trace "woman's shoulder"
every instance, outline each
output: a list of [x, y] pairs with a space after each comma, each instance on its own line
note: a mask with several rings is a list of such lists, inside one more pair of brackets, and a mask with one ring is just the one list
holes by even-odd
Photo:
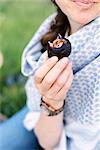
[[48, 32], [51, 26], [52, 21], [56, 18], [54, 17], [58, 14], [55, 12], [54, 13], [47, 17], [40, 26], [29, 42], [24, 49], [22, 56], [21, 63], [21, 69], [22, 73], [26, 76], [30, 75], [34, 67], [33, 63], [34, 64], [35, 63], [36, 65], [36, 62], [39, 58], [41, 55], [41, 51], [42, 47], [41, 42], [40, 43], [42, 37]]

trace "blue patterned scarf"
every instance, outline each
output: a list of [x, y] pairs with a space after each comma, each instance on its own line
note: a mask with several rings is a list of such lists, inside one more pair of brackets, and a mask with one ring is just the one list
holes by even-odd
[[[70, 41], [72, 45], [72, 52], [69, 58], [72, 62], [73, 66], [74, 79], [71, 88], [68, 93], [66, 97], [65, 117], [64, 117], [66, 124], [68, 120], [73, 119], [71, 120], [76, 120], [82, 123], [90, 123], [94, 124], [98, 122], [99, 124], [100, 122], [100, 17], [98, 17], [90, 23], [85, 26], [75, 33], [67, 37]], [[30, 76], [34, 75], [34, 72], [39, 68], [43, 61], [43, 56], [41, 53], [42, 46], [40, 42], [40, 40], [45, 33], [49, 30], [51, 21], [53, 20], [56, 14], [54, 14], [51, 16], [43, 23], [38, 31], [25, 49], [22, 58], [22, 73], [26, 76]], [[32, 96], [35, 96], [35, 92], [34, 95]]]

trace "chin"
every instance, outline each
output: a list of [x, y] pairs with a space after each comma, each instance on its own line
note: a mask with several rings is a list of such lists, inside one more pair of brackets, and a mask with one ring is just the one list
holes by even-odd
[[88, 16], [84, 17], [84, 16], [81, 17], [80, 15], [79, 17], [75, 19], [75, 23], [76, 22], [81, 25], [86, 25], [87, 24], [96, 18], [97, 17], [90, 16], [86, 17]]

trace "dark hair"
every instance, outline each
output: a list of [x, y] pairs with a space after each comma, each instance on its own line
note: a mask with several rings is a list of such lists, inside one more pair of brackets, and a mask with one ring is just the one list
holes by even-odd
[[[57, 8], [57, 14], [55, 18], [56, 19], [52, 21], [51, 26], [49, 32], [48, 32], [42, 37], [41, 42], [44, 48], [46, 48], [48, 40], [49, 41], [51, 41], [52, 42], [57, 36], [59, 32], [62, 36], [63, 37], [64, 37], [67, 29], [69, 28], [70, 30], [70, 25], [67, 17], [61, 10], [57, 5], [54, 0], [51, 0]], [[43, 49], [42, 52], [44, 51]]]

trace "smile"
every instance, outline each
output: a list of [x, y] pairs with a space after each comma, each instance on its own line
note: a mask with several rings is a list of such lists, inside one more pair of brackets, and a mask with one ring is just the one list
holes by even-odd
[[80, 0], [73, 0], [74, 3], [80, 7], [84, 9], [88, 9], [92, 7], [92, 6], [96, 3], [92, 1]]

